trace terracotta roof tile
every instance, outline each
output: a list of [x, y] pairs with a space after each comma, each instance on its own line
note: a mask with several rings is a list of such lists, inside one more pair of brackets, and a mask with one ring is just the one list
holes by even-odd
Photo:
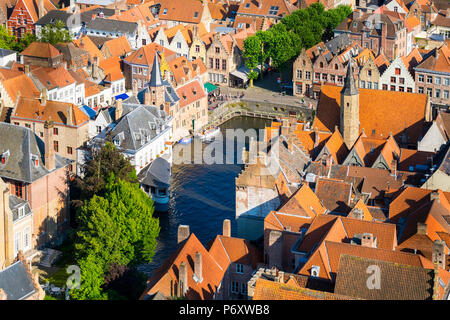
[[33, 42], [21, 53], [22, 55], [27, 56], [43, 58], [54, 58], [61, 55], [61, 52], [52, 45], [48, 43], [37, 42]]
[[33, 98], [40, 96], [40, 92], [33, 82], [29, 77], [24, 74], [20, 74], [22, 75], [17, 76], [4, 80], [1, 82], [11, 100], [15, 103], [18, 96], [20, 93], [20, 97]]
[[323, 203], [326, 208], [330, 211], [338, 212], [343, 213], [348, 213], [350, 210], [350, 204], [352, 193], [352, 187], [351, 183], [346, 182], [339, 180], [323, 178], [320, 178], [317, 180], [315, 192], [317, 196]]
[[201, 84], [198, 80], [194, 80], [187, 83], [176, 88], [175, 90], [177, 94], [180, 98], [179, 105], [180, 108], [182, 108], [193, 103], [194, 102], [206, 97], [206, 95], [205, 90]]
[[104, 43], [102, 47], [102, 50], [107, 50], [111, 56], [114, 56], [119, 57], [124, 56], [129, 53], [133, 51], [132, 50], [128, 41], [125, 35], [120, 37], [109, 40]]
[[301, 216], [314, 218], [315, 216], [324, 214], [326, 211], [326, 209], [321, 203], [318, 196], [311, 190], [307, 183], [304, 183], [290, 198], [286, 203], [279, 208], [279, 212], [287, 213]]

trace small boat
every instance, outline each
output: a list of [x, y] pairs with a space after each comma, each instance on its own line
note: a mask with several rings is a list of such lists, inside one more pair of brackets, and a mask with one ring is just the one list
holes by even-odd
[[179, 140], [178, 143], [181, 144], [190, 144], [192, 141], [192, 137], [190, 136], [186, 137], [185, 137]]
[[158, 157], [150, 163], [147, 169], [142, 170], [138, 176], [140, 183], [141, 187], [147, 195], [151, 197], [154, 202], [154, 207], [156, 211], [161, 212], [167, 212], [169, 208], [169, 192], [171, 169], [170, 163], [162, 157]]
[[197, 136], [200, 140], [204, 140], [208, 141], [213, 140], [216, 135], [220, 133], [220, 128], [218, 127], [210, 127], [210, 128], [203, 130]]

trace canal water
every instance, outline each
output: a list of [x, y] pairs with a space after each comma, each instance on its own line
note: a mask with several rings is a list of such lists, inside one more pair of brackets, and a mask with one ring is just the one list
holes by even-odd
[[[151, 263], [139, 266], [139, 270], [149, 275], [166, 261], [175, 251], [177, 247], [177, 229], [180, 224], [189, 225], [191, 233], [195, 234], [205, 247], [218, 234], [222, 234], [222, 224], [224, 219], [231, 219], [232, 236], [236, 236], [235, 205], [235, 179], [244, 167], [235, 160], [234, 164], [189, 164], [173, 165], [171, 179], [169, 209], [168, 213], [154, 213], [159, 220], [161, 230], [155, 255]], [[240, 117], [229, 120], [220, 127], [223, 134], [226, 129], [261, 129], [270, 124], [270, 120], [245, 117]], [[239, 159], [242, 150], [237, 150], [237, 144], [234, 140], [234, 159]], [[226, 144], [228, 138], [224, 134], [224, 144]], [[259, 139], [264, 138], [259, 135]]]

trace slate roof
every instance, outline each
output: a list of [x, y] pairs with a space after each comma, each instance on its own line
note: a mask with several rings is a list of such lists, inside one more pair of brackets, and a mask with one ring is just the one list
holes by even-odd
[[110, 32], [115, 33], [121, 33], [132, 34], [137, 31], [138, 25], [137, 23], [125, 21], [105, 19], [99, 18], [95, 18], [97, 19], [92, 20], [86, 24], [86, 29], [94, 30], [98, 30]]
[[164, 131], [163, 125], [165, 125], [167, 120], [167, 116], [165, 112], [158, 109], [157, 107], [140, 105], [133, 106], [127, 105], [128, 106], [123, 105], [124, 111], [125, 107], [133, 109], [132, 110], [120, 118], [116, 126], [110, 130], [114, 142], [117, 143], [120, 148], [130, 150], [137, 150], [149, 142], [159, 134], [163, 129]]
[[28, 201], [22, 199], [14, 195], [10, 194], [9, 199], [9, 207], [13, 214], [13, 222], [15, 222], [18, 218], [18, 208], [24, 206], [24, 216], [26, 216], [33, 212], [32, 211]]
[[7, 300], [21, 300], [25, 299], [31, 295], [36, 292], [36, 290], [30, 277], [25, 267], [21, 261], [17, 261], [8, 267], [0, 271], [0, 288], [3, 289], [7, 296]]
[[[0, 177], [31, 183], [36, 180], [45, 176], [51, 172], [44, 167], [45, 152], [44, 142], [28, 128], [1, 122], [0, 125], [0, 137], [2, 137], [2, 142], [0, 145], [0, 155], [9, 150], [10, 155], [5, 164], [0, 164]], [[69, 164], [71, 160], [66, 159], [56, 154], [55, 165], [56, 169], [60, 168]], [[38, 156], [39, 162], [39, 166], [35, 167], [31, 158], [32, 154]]]
[[170, 177], [171, 167], [168, 161], [161, 157], [160, 157], [153, 160], [150, 164], [147, 169], [144, 168], [140, 173], [138, 177], [141, 184], [151, 186], [162, 188], [167, 188], [170, 184]]
[[334, 55], [335, 55], [339, 54], [342, 50], [346, 48], [352, 44], [352, 42], [349, 37], [348, 34], [341, 34], [328, 41], [324, 44], [328, 50], [329, 51]]
[[18, 52], [10, 50], [9, 50], [1, 48], [0, 49], [0, 57], [4, 57]]
[[[431, 300], [433, 295], [434, 274], [434, 270], [409, 265], [401, 264], [368, 258], [348, 255], [341, 255], [339, 263], [339, 270], [337, 274], [335, 289], [335, 293], [340, 294], [345, 294], [363, 299], [376, 300]], [[379, 289], [369, 289], [366, 282], [369, 276], [367, 272], [369, 266], [379, 266], [381, 280]]]

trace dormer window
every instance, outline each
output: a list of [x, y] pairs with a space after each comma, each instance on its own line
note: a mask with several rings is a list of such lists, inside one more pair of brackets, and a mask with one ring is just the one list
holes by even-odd
[[18, 219], [20, 219], [24, 217], [25, 215], [25, 206], [22, 206], [18, 208]]
[[39, 160], [38, 156], [34, 155], [33, 156], [32, 154], [31, 159], [35, 168], [39, 167]]
[[313, 265], [311, 268], [311, 276], [314, 277], [319, 277], [320, 267], [321, 266], [317, 266]]
[[164, 8], [163, 13], [163, 15], [167, 14], [167, 8]]
[[358, 27], [357, 26], [357, 22], [354, 22], [353, 25], [354, 28]]
[[1, 154], [1, 164], [6, 164], [7, 161], [10, 155], [10, 154], [9, 150], [6, 151]]
[[197, 18], [198, 17], [198, 13], [197, 10], [194, 14], [194, 18]]
[[245, 8], [249, 8], [250, 7], [250, 3], [246, 3], [245, 6]]

